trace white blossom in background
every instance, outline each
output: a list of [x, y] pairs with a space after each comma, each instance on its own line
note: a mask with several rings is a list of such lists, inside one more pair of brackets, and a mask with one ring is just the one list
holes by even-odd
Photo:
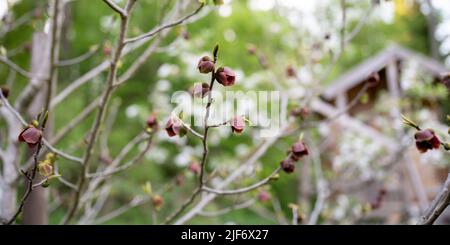
[[154, 145], [152, 150], [146, 153], [145, 156], [146, 159], [157, 164], [161, 164], [165, 162], [167, 159], [169, 155], [169, 151], [164, 147], [159, 147], [161, 146]]
[[349, 173], [345, 172], [345, 175], [364, 180], [374, 176], [376, 171], [372, 165], [376, 163], [376, 160], [382, 152], [383, 148], [378, 142], [373, 141], [369, 138], [365, 137], [362, 135], [345, 129], [341, 134], [338, 145], [338, 151], [335, 158], [332, 161], [333, 170], [344, 175], [344, 171], [352, 171]]
[[134, 118], [138, 116], [139, 112], [139, 106], [134, 104], [129, 106], [126, 109], [125, 113], [128, 118]]
[[178, 66], [174, 64], [170, 64], [166, 63], [160, 66], [157, 73], [159, 77], [164, 78], [166, 78], [170, 76], [174, 76], [178, 75], [179, 71], [180, 70]]
[[186, 146], [182, 148], [181, 152], [178, 153], [175, 157], [175, 161], [176, 165], [182, 167], [186, 166], [191, 162], [192, 158], [195, 154], [195, 149], [189, 146]]
[[5, 16], [8, 11], [8, 5], [7, 1], [0, 1], [0, 19], [1, 19]]

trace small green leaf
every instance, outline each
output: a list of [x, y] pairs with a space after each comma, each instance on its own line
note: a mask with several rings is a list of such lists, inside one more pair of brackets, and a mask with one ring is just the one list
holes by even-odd
[[7, 51], [5, 47], [4, 46], [0, 46], [0, 55], [5, 56], [7, 55]]
[[150, 182], [148, 181], [142, 186], [142, 190], [145, 191], [143, 192], [149, 195], [152, 195], [152, 187]]

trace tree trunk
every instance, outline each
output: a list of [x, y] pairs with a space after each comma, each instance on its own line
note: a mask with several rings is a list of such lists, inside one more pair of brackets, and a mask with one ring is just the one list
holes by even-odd
[[[31, 225], [44, 224], [48, 224], [48, 200], [48, 192], [46, 188], [38, 187], [33, 190], [25, 203], [23, 213], [23, 224]], [[50, 35], [42, 32], [35, 32], [33, 36], [33, 41], [31, 63], [31, 68], [32, 74], [49, 74], [50, 64]], [[37, 114], [44, 108], [47, 88], [47, 83], [43, 83], [43, 84], [28, 110], [28, 114], [30, 118], [36, 118]], [[41, 180], [41, 176], [37, 175], [34, 181], [36, 183]], [[26, 160], [34, 153], [29, 151]], [[28, 183], [26, 179], [24, 183]]]

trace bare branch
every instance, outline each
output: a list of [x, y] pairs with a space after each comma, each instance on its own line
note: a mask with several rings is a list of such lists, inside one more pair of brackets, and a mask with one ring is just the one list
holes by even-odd
[[450, 204], [450, 173], [449, 173], [445, 182], [442, 188], [439, 192], [438, 194], [433, 201], [431, 205], [422, 217], [420, 221], [417, 223], [420, 225], [432, 225], [443, 212]]
[[70, 59], [58, 61], [58, 62], [56, 65], [60, 67], [69, 66], [75, 65], [87, 60], [92, 57], [94, 56], [94, 54], [98, 52], [99, 48], [99, 46], [96, 46], [96, 47], [83, 54], [80, 55], [80, 56]]
[[[266, 139], [266, 140], [256, 147], [256, 149], [243, 164], [242, 164], [222, 182], [216, 186], [216, 189], [220, 189], [223, 188], [231, 183], [242, 174], [243, 174], [248, 167], [254, 165], [257, 160], [264, 155], [268, 148], [277, 142], [277, 141], [283, 134], [286, 131], [292, 126], [291, 123], [282, 126], [278, 135], [274, 137]], [[219, 195], [213, 193], [209, 193], [203, 197], [201, 201], [197, 203], [194, 207], [176, 221], [173, 223], [177, 225], [183, 224], [196, 215], [209, 203]]]
[[135, 74], [135, 73], [148, 59], [156, 50], [162, 39], [163, 34], [160, 34], [162, 35], [158, 38], [150, 45], [147, 48], [133, 63], [119, 78], [117, 82], [116, 82], [114, 86], [117, 87], [123, 84]]
[[113, 86], [115, 82], [117, 74], [117, 64], [122, 54], [123, 49], [125, 45], [125, 37], [127, 32], [129, 19], [128, 16], [137, 0], [129, 0], [126, 5], [125, 9], [126, 15], [122, 16], [119, 37], [113, 58], [110, 64], [110, 70], [108, 75], [106, 87], [101, 99], [99, 109], [98, 111], [91, 129], [90, 135], [83, 159], [82, 164], [82, 168], [78, 183], [77, 192], [75, 192], [75, 199], [72, 206], [63, 221], [64, 224], [68, 224], [71, 220], [77, 211], [82, 191], [85, 185], [86, 179], [89, 169], [89, 165], [92, 155], [94, 146], [97, 140], [100, 127], [103, 120], [107, 104], [114, 90]]
[[247, 187], [234, 190], [223, 190], [215, 189], [204, 186], [202, 189], [204, 191], [220, 195], [232, 195], [245, 193], [261, 187], [269, 183], [275, 175], [279, 173], [281, 169], [281, 167], [279, 167], [267, 177], [260, 181], [252, 185]]
[[20, 67], [16, 64], [10, 60], [6, 57], [4, 56], [0, 56], [0, 62], [5, 64], [6, 65], [10, 68], [18, 73], [23, 76], [30, 79], [31, 78], [34, 76], [31, 73]]
[[[202, 191], [205, 182], [204, 179], [206, 166], [208, 155], [208, 133], [209, 129], [208, 125], [208, 121], [210, 114], [210, 108], [212, 104], [212, 92], [215, 80], [215, 72], [214, 69], [211, 73], [211, 78], [209, 86], [210, 91], [208, 95], [208, 101], [206, 105], [206, 110], [203, 124], [204, 128], [204, 132], [201, 138], [203, 147], [203, 152], [202, 157], [199, 177], [198, 182], [198, 186], [193, 192], [189, 199], [188, 199], [182, 204], [180, 208], [170, 215], [165, 219], [164, 224], [167, 224], [171, 222], [189, 206], [193, 203], [195, 199]], [[217, 62], [217, 58], [218, 46], [216, 45], [213, 52], [213, 56], [214, 56], [213, 60], [214, 64]], [[204, 6], [201, 4], [200, 9]]]
[[80, 124], [83, 121], [96, 109], [99, 104], [101, 98], [97, 98], [93, 101], [86, 107], [74, 118], [63, 128], [56, 133], [54, 137], [53, 136], [51, 140], [52, 142], [50, 143], [54, 144], [58, 142], [74, 128]]
[[[66, 159], [72, 161], [80, 163], [83, 161], [79, 158], [68, 154], [58, 149], [53, 146], [44, 138], [42, 138], [42, 144], [48, 148], [49, 150]], [[0, 98], [6, 108], [12, 112], [19, 121], [24, 127], [28, 126], [28, 124], [22, 117], [9, 103], [2, 93], [0, 93]]]
[[152, 138], [151, 136], [147, 138], [147, 144], [145, 148], [136, 156], [129, 161], [124, 164], [112, 169], [103, 171], [105, 172], [100, 172], [87, 174], [87, 178], [107, 177], [108, 176], [121, 172], [131, 167], [142, 160], [142, 159], [150, 148], [151, 146], [151, 142]]
[[[29, 173], [23, 172], [23, 173], [26, 178], [27, 178], [28, 182], [27, 188], [21, 200], [18, 208], [14, 215], [4, 224], [9, 225], [10, 225], [15, 222], [15, 221], [22, 211], [26, 201], [33, 190], [33, 183], [34, 179], [36, 176], [38, 165], [38, 159], [39, 153], [42, 147], [42, 140], [40, 140], [37, 145], [35, 153], [33, 155], [34, 161], [34, 165], [30, 175], [27, 174]], [[41, 130], [43, 131], [45, 130], [44, 126]], [[0, 90], [0, 94], [2, 94], [1, 92]]]
[[250, 199], [248, 201], [234, 205], [230, 207], [225, 208], [215, 211], [203, 211], [199, 212], [200, 217], [201, 216], [210, 217], [214, 217], [223, 215], [235, 210], [243, 209], [248, 208], [254, 204], [256, 203], [255, 199]]
[[133, 38], [128, 38], [125, 42], [126, 44], [134, 42], [147, 38], [151, 37], [164, 30], [165, 29], [170, 28], [177, 25], [181, 24], [188, 19], [193, 16], [200, 12], [200, 11], [204, 6], [203, 2], [195, 11], [180, 19], [171, 23], [164, 25], [156, 29], [146, 33]]
[[144, 204], [149, 201], [150, 201], [150, 196], [140, 197], [136, 196], [138, 197], [133, 198], [128, 204], [121, 207], [101, 217], [94, 221], [94, 224], [101, 224], [118, 216], [124, 213], [133, 208]]
[[[104, 61], [74, 81], [53, 98], [51, 105], [51, 109], [62, 101], [73, 92], [80, 87], [85, 84], [98, 75], [104, 71], [109, 67], [109, 61]], [[145, 39], [136, 42], [125, 47], [122, 53], [122, 57], [127, 54], [137, 49], [143, 45], [149, 40]], [[117, 86], [123, 83], [122, 81], [127, 80], [126, 76], [120, 78], [115, 86]], [[150, 32], [155, 32], [159, 28], [155, 28]], [[146, 59], [154, 52], [149, 52], [148, 56], [144, 59]], [[194, 15], [189, 16], [191, 19]], [[128, 73], [126, 71], [124, 75]], [[165, 28], [168, 29], [170, 28]]]
[[121, 15], [122, 18], [125, 18], [127, 15], [127, 13], [120, 7], [116, 4], [110, 0], [103, 0], [103, 2], [104, 2], [112, 9], [116, 12]]

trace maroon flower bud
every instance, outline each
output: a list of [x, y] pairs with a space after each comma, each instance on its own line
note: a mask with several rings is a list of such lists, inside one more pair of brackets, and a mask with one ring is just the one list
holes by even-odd
[[288, 158], [280, 162], [281, 168], [282, 168], [284, 172], [288, 173], [292, 173], [295, 169], [295, 162], [290, 158]]
[[8, 87], [4, 86], [0, 86], [1, 91], [2, 95], [6, 98], [8, 98], [10, 91]]
[[147, 127], [153, 129], [151, 130], [157, 131], [159, 129], [159, 125], [157, 120], [156, 113], [154, 112], [147, 118], [146, 123]]
[[240, 116], [236, 116], [231, 120], [231, 124], [232, 132], [238, 133], [239, 134], [243, 132], [245, 126], [245, 122], [244, 118]]
[[33, 16], [35, 19], [39, 19], [42, 18], [43, 14], [41, 9], [40, 8], [36, 8], [33, 12]]
[[438, 149], [441, 143], [440, 141], [432, 129], [426, 129], [417, 132], [414, 137], [415, 137], [416, 142], [416, 146], [419, 151], [419, 152], [424, 153], [430, 150], [434, 149]]
[[159, 210], [163, 204], [164, 202], [164, 198], [163, 200], [162, 196], [156, 194], [154, 195], [153, 195], [151, 199], [152, 201], [152, 203], [156, 210]]
[[166, 131], [169, 136], [170, 137], [174, 137], [172, 136], [178, 135], [182, 136], [183, 126], [183, 124], [179, 118], [172, 116], [171, 116], [167, 122], [165, 128]]
[[203, 98], [208, 95], [210, 91], [209, 84], [205, 83], [196, 83], [192, 89], [192, 94], [194, 97]]
[[260, 54], [258, 57], [258, 60], [260, 64], [263, 69], [268, 69], [269, 67], [269, 63], [267, 58], [264, 54]]
[[20, 142], [24, 142], [27, 143], [30, 148], [31, 148], [37, 145], [40, 141], [42, 137], [42, 131], [38, 129], [31, 125], [30, 125], [26, 128], [19, 134], [18, 139]]
[[303, 141], [299, 141], [295, 143], [291, 146], [292, 154], [298, 157], [302, 157], [309, 154], [309, 152], [306, 146]]
[[300, 117], [301, 119], [305, 119], [309, 116], [310, 112], [308, 107], [298, 107], [291, 110], [291, 116], [296, 117]]
[[26, 44], [25, 42], [24, 49], [25, 51], [30, 52], [32, 50], [32, 46], [31, 42], [27, 42]]
[[258, 194], [258, 200], [263, 203], [264, 203], [270, 200], [271, 199], [271, 195], [266, 191], [262, 190], [264, 191], [260, 191]]
[[289, 65], [286, 69], [286, 75], [289, 77], [296, 77], [296, 73], [295, 68], [291, 65]]
[[182, 31], [181, 36], [182, 36], [184, 40], [189, 40], [190, 39], [190, 35], [188, 31], [187, 30], [183, 30], [185, 31]]
[[185, 179], [183, 174], [180, 174], [176, 176], [175, 179], [175, 183], [177, 186], [181, 186], [185, 183], [184, 182]]
[[201, 73], [209, 73], [213, 71], [215, 66], [215, 65], [212, 59], [208, 56], [203, 56], [198, 63], [197, 69], [198, 68], [200, 72]]
[[379, 76], [378, 72], [375, 72], [371, 73], [367, 79], [367, 81], [366, 81], [369, 87], [373, 87], [377, 86], [380, 80], [380, 76]]
[[236, 75], [234, 71], [227, 67], [222, 67], [218, 68], [215, 74], [215, 77], [218, 82], [224, 86], [230, 86], [234, 85], [236, 77]]
[[450, 74], [448, 74], [444, 76], [442, 80], [443, 84], [447, 87], [448, 90], [450, 90]]
[[197, 175], [200, 174], [201, 170], [201, 167], [199, 163], [195, 161], [193, 163], [192, 161], [188, 167], [188, 170], [193, 173]]
[[247, 46], [247, 50], [248, 54], [253, 55], [255, 55], [257, 50], [256, 46], [253, 44], [248, 44]]
[[386, 189], [383, 188], [378, 191], [378, 192], [375, 199], [370, 203], [371, 209], [379, 209], [381, 206], [383, 201], [386, 194]]
[[104, 45], [103, 50], [103, 54], [106, 56], [110, 56], [111, 54], [111, 47], [108, 45]]
[[289, 151], [288, 154], [289, 154], [288, 157], [294, 161], [296, 162], [300, 160], [300, 157], [292, 153], [292, 151]]

